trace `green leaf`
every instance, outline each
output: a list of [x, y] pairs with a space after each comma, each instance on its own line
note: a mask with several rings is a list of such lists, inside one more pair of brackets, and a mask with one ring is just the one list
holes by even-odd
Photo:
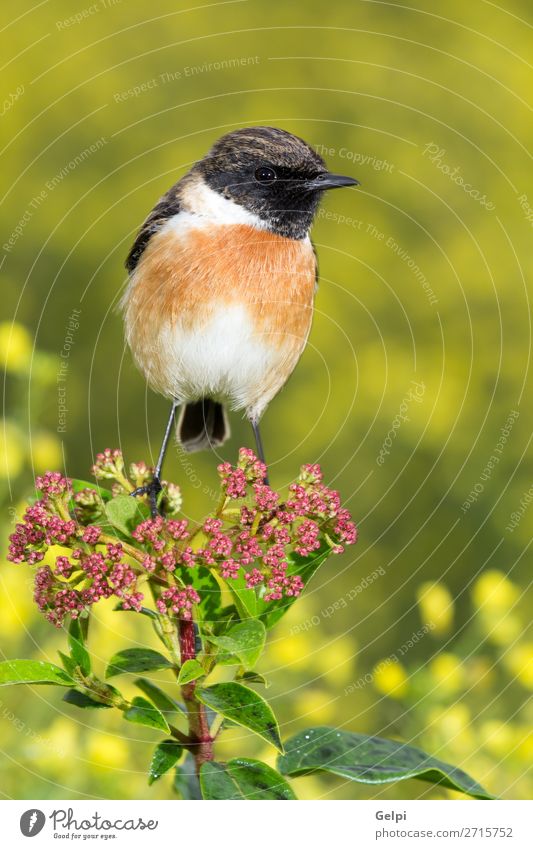
[[134, 697], [130, 706], [124, 713], [124, 718], [129, 721], [163, 731], [169, 734], [170, 730], [168, 724], [162, 713], [149, 701], [141, 697]]
[[244, 576], [245, 570], [241, 568], [237, 577], [229, 579], [224, 582], [230, 591], [232, 595], [240, 617], [244, 620], [251, 618], [255, 618], [258, 614], [258, 601], [255, 589], [247, 587]]
[[281, 752], [283, 752], [283, 746], [281, 742], [278, 723], [268, 703], [257, 693], [244, 685], [234, 682], [215, 684], [206, 688], [197, 689], [196, 693], [197, 699], [226, 718], [237, 724], [247, 728], [257, 734], [277, 748]]
[[84, 675], [89, 675], [91, 671], [91, 658], [84, 644], [84, 637], [81, 624], [79, 619], [72, 619], [69, 628], [69, 642], [71, 657], [80, 668]]
[[[287, 575], [300, 575], [306, 587], [317, 570], [331, 554], [331, 548], [324, 542], [320, 549], [305, 557], [292, 552], [287, 557]], [[257, 607], [256, 614], [268, 630], [275, 626], [296, 600], [297, 596], [293, 596], [267, 602], [261, 599], [257, 599]]]
[[147, 679], [139, 678], [134, 682], [139, 689], [156, 705], [163, 714], [179, 711], [185, 713], [185, 707], [173, 699], [157, 686]]
[[135, 673], [172, 667], [172, 663], [158, 652], [147, 648], [134, 648], [124, 650], [117, 653], [112, 657], [106, 670], [105, 677], [109, 678], [113, 676], [127, 672]]
[[87, 694], [74, 689], [69, 689], [63, 697], [63, 701], [80, 708], [109, 708], [113, 706], [96, 700], [88, 696]]
[[70, 656], [63, 653], [62, 651], [58, 650], [58, 654], [64, 667], [66, 671], [70, 676], [74, 677], [78, 665], [74, 659]]
[[241, 680], [246, 682], [260, 684], [268, 688], [270, 685], [269, 681], [261, 674], [254, 671], [246, 671], [237, 677]]
[[277, 767], [283, 775], [302, 775], [318, 771], [328, 772], [360, 783], [377, 784], [415, 778], [458, 790], [480, 799], [492, 798], [485, 790], [463, 771], [430, 756], [419, 749], [399, 742], [355, 733], [338, 731], [327, 727], [315, 727], [302, 732], [290, 739], [286, 744], [286, 754], [278, 758]]
[[201, 599], [199, 607], [203, 623], [214, 625], [220, 620], [222, 615], [221, 608], [221, 591], [220, 586], [215, 576], [208, 568], [202, 566], [192, 569], [184, 570], [182, 577], [184, 581], [194, 587], [198, 593]]
[[216, 664], [220, 666], [241, 666], [241, 660], [236, 656], [223, 651], [219, 651], [216, 655]]
[[150, 516], [149, 507], [129, 495], [119, 495], [107, 502], [105, 506], [105, 513], [110, 523], [121, 532], [128, 536], [132, 533], [136, 526]]
[[89, 625], [90, 619], [90, 615], [88, 614], [86, 615], [81, 615], [77, 620], [80, 630], [82, 642], [86, 645], [88, 637]]
[[209, 800], [292, 800], [297, 799], [291, 787], [278, 772], [262, 762], [246, 758], [237, 758], [230, 761], [226, 764], [207, 762], [202, 765], [200, 771], [200, 781], [203, 798]]
[[206, 675], [206, 673], [202, 665], [196, 659], [191, 659], [184, 662], [180, 670], [177, 682], [179, 684], [185, 684], [197, 679]]
[[173, 740], [165, 740], [156, 746], [149, 769], [148, 784], [151, 785], [174, 766], [180, 758], [183, 752], [183, 747]]
[[34, 684], [52, 684], [70, 687], [75, 683], [74, 679], [66, 672], [59, 667], [47, 662], [22, 659], [17, 659], [0, 662], [0, 685], [17, 684], [27, 683]]
[[266, 636], [266, 629], [262, 622], [256, 619], [249, 619], [233, 625], [225, 635], [219, 636], [207, 636], [208, 640], [231, 654], [237, 656], [246, 670], [251, 669], [257, 662], [264, 648]]
[[196, 772], [194, 759], [190, 753], [187, 754], [182, 765], [176, 767], [173, 788], [174, 792], [183, 800], [202, 800], [200, 786]]

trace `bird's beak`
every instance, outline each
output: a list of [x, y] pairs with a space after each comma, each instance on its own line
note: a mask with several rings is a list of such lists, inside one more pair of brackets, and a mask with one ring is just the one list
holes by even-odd
[[307, 188], [311, 190], [326, 190], [336, 188], [359, 185], [359, 181], [352, 177], [324, 172], [316, 177], [307, 181]]

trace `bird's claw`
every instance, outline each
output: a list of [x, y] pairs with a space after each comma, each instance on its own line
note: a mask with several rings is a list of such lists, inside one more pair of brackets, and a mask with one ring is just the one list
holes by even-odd
[[158, 497], [162, 489], [162, 484], [161, 480], [158, 476], [154, 476], [150, 482], [137, 488], [131, 492], [131, 496], [135, 497], [143, 495], [148, 495], [149, 499], [152, 518], [155, 518], [160, 515], [158, 507]]

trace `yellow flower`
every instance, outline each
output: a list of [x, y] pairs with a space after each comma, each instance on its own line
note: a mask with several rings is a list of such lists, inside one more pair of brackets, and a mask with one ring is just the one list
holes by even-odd
[[61, 443], [57, 437], [44, 431], [32, 436], [31, 447], [31, 460], [36, 473], [41, 473], [48, 470], [56, 470], [61, 468], [63, 464], [63, 458], [62, 454]]
[[9, 479], [16, 478], [22, 470], [24, 463], [24, 454], [22, 436], [20, 432], [15, 425], [8, 421], [0, 419], [0, 478]]
[[341, 637], [326, 645], [322, 646], [314, 657], [313, 666], [319, 672], [332, 684], [341, 685], [352, 679], [353, 675], [357, 647], [351, 638]]
[[448, 708], [444, 710], [435, 709], [430, 712], [430, 721], [437, 726], [440, 732], [447, 741], [451, 744], [456, 743], [460, 740], [465, 740], [469, 739], [471, 734], [469, 726], [471, 719], [471, 715], [467, 706], [461, 702], [457, 702]]
[[380, 662], [375, 666], [372, 674], [375, 688], [381, 693], [390, 697], [401, 699], [408, 689], [408, 683], [407, 674], [400, 661], [389, 659]]
[[529, 764], [533, 761], [533, 733], [528, 729], [524, 729], [523, 734], [520, 735], [519, 739], [520, 741], [517, 749], [517, 753], [520, 758]]
[[502, 571], [496, 570], [488, 570], [481, 575], [476, 581], [473, 587], [472, 596], [475, 605], [479, 608], [486, 610], [489, 614], [493, 612], [508, 610], [515, 602], [520, 595], [521, 589], [510, 580]]
[[40, 739], [36, 740], [32, 761], [44, 765], [55, 774], [61, 774], [65, 776], [73, 757], [79, 753], [79, 742], [76, 724], [69, 718], [64, 716], [55, 720], [49, 728], [40, 732]]
[[523, 623], [519, 617], [511, 613], [501, 613], [500, 615], [495, 611], [491, 614], [484, 608], [480, 613], [480, 622], [489, 640], [497, 645], [502, 646], [508, 645], [518, 638], [523, 630]]
[[87, 757], [96, 770], [102, 766], [117, 768], [123, 767], [127, 764], [129, 756], [129, 750], [127, 741], [116, 736], [102, 733], [98, 731], [94, 731], [89, 738], [87, 746]]
[[0, 621], [0, 635], [14, 639], [18, 634], [22, 635], [24, 628], [37, 610], [33, 602], [33, 580], [30, 572], [22, 571], [19, 564], [1, 563], [0, 590], [2, 597], [2, 603]]
[[330, 721], [334, 714], [335, 706], [335, 702], [331, 694], [323, 690], [317, 688], [315, 689], [308, 689], [298, 694], [295, 700], [295, 714], [299, 717], [301, 721], [307, 724], [312, 723], [326, 723]]
[[486, 748], [493, 754], [499, 757], [507, 756], [515, 746], [515, 737], [513, 729], [509, 724], [496, 720], [491, 720], [483, 723], [480, 729], [480, 736]]
[[30, 364], [32, 352], [32, 340], [28, 331], [22, 325], [15, 322], [2, 322], [0, 325], [0, 367], [14, 372], [25, 371]]
[[442, 653], [433, 659], [430, 665], [430, 671], [433, 678], [438, 685], [439, 692], [446, 694], [456, 693], [463, 686], [465, 679], [465, 674], [463, 665], [459, 657], [451, 653]]
[[526, 689], [533, 690], [533, 643], [523, 643], [513, 647], [505, 654], [503, 659], [506, 666]]
[[302, 632], [288, 637], [281, 638], [271, 643], [268, 650], [268, 659], [275, 664], [282, 666], [289, 666], [294, 669], [299, 667], [312, 666], [318, 656], [318, 647], [309, 634]]
[[441, 636], [447, 634], [453, 625], [454, 609], [454, 602], [451, 594], [447, 587], [442, 583], [438, 582], [425, 582], [418, 587], [417, 592], [417, 597], [421, 618], [424, 624], [434, 624], [433, 633], [437, 636]]

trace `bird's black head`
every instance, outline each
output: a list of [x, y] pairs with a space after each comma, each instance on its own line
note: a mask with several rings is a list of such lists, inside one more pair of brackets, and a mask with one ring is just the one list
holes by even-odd
[[205, 157], [196, 167], [209, 187], [228, 199], [232, 200], [256, 215], [275, 232], [288, 237], [298, 239], [305, 237], [311, 225], [323, 192], [327, 189], [358, 184], [356, 179], [330, 174], [322, 158], [302, 139], [283, 130], [269, 127], [254, 127], [234, 131], [220, 138]]

